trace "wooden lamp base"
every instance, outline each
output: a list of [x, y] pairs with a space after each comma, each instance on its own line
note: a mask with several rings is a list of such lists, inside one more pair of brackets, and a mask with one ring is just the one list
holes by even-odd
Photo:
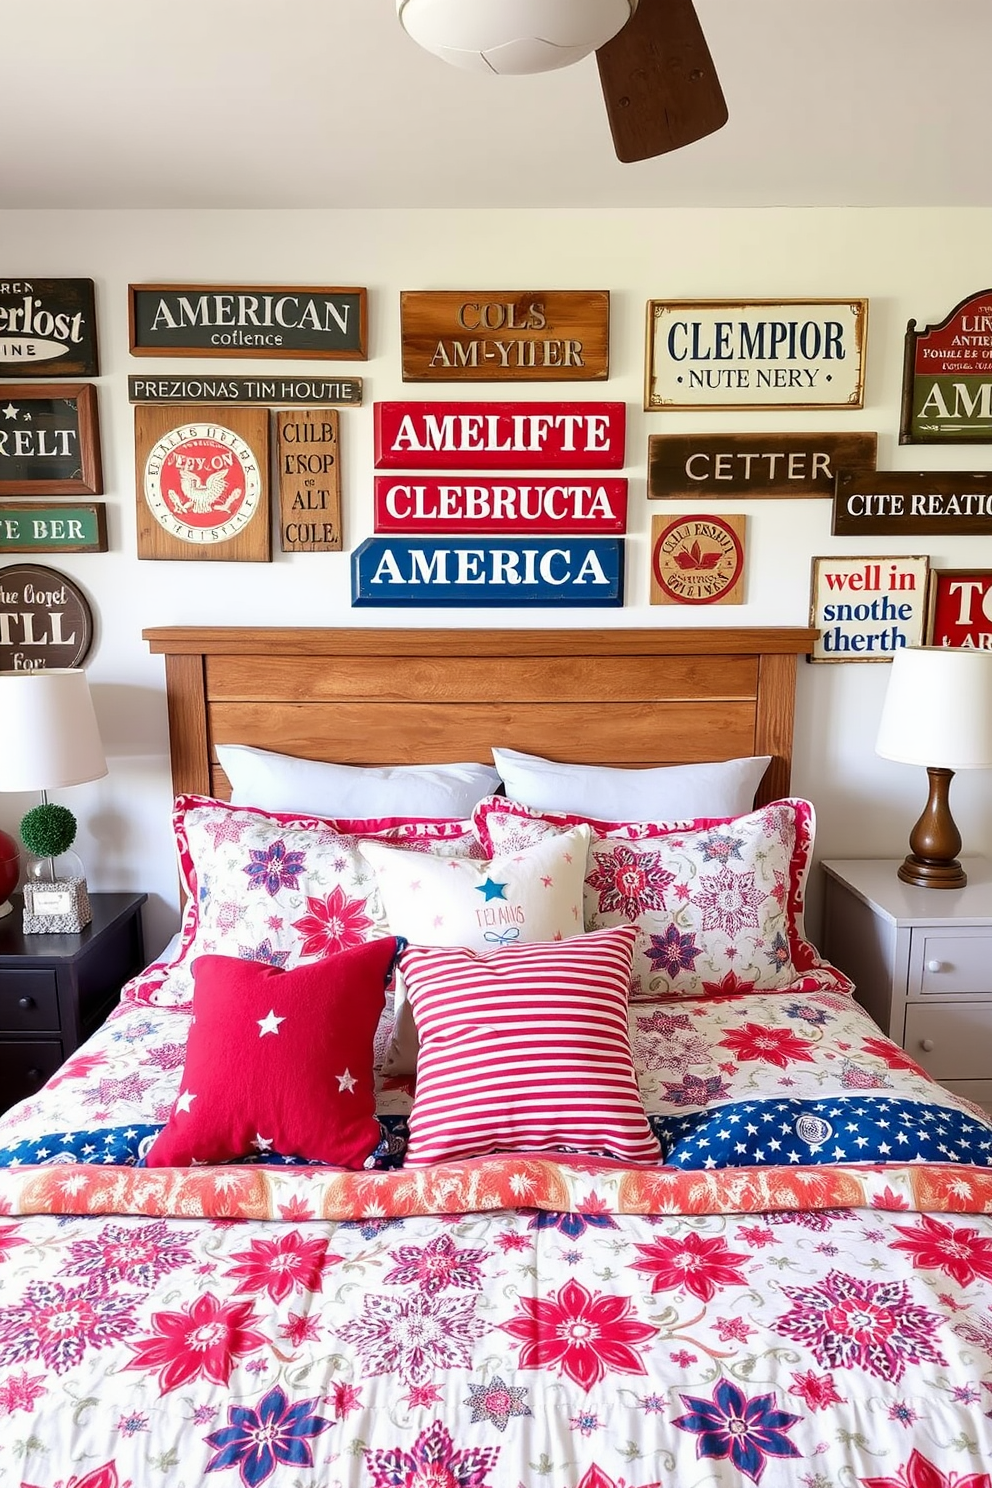
[[956, 856], [961, 847], [962, 839], [949, 809], [949, 786], [954, 773], [951, 769], [928, 767], [929, 795], [926, 807], [910, 834], [909, 844], [911, 851], [897, 871], [900, 880], [917, 886], [944, 889], [957, 889], [966, 885], [967, 876]]

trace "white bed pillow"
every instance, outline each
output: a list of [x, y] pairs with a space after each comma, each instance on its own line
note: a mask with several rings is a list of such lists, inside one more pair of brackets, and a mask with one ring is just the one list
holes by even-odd
[[736, 816], [752, 810], [756, 791], [771, 756], [750, 757], [710, 763], [646, 768], [617, 768], [561, 763], [512, 750], [494, 747], [492, 753], [508, 798], [538, 810], [561, 811], [602, 819], [621, 820], [708, 818]]
[[472, 762], [425, 766], [356, 767], [295, 757], [242, 745], [217, 745], [217, 757], [231, 784], [233, 806], [253, 806], [267, 811], [296, 812], [335, 817], [407, 817], [461, 819], [470, 816], [475, 805], [498, 787], [499, 777], [494, 767]]

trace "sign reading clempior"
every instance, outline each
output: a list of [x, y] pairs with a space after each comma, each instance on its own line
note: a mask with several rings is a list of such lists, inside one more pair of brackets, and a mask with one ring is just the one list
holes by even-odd
[[351, 287], [131, 284], [129, 288], [130, 351], [134, 356], [208, 356], [316, 359], [362, 359], [366, 357], [367, 293], [364, 288]]
[[623, 604], [624, 544], [621, 539], [564, 538], [547, 540], [441, 539], [433, 542], [378, 537], [367, 539], [352, 555], [352, 606], [421, 607], [619, 607]]
[[838, 477], [834, 502], [832, 531], [834, 535], [883, 535], [953, 533], [965, 534], [992, 533], [992, 472], [941, 471], [899, 472], [862, 475], [842, 471]]
[[623, 467], [625, 456], [625, 404], [614, 402], [383, 402], [374, 404], [375, 458], [378, 468], [443, 469], [612, 469]]

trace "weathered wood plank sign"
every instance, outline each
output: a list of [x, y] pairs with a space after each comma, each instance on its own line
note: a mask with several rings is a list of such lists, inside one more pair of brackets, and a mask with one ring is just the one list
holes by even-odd
[[624, 541], [616, 538], [563, 538], [555, 540], [526, 540], [446, 539], [435, 542], [376, 537], [368, 539], [352, 554], [352, 606], [427, 607], [620, 607], [623, 602], [624, 570]]
[[375, 460], [378, 468], [423, 469], [538, 469], [597, 470], [623, 467], [625, 456], [625, 404], [616, 402], [382, 402], [374, 404]]
[[838, 470], [873, 471], [876, 465], [877, 434], [871, 433], [786, 434], [650, 435], [648, 442], [648, 499], [767, 497], [832, 498]]
[[959, 443], [992, 441], [992, 288], [964, 299], [940, 322], [917, 331], [915, 321], [910, 320], [906, 331], [900, 431], [900, 443]]
[[75, 583], [59, 571], [38, 565], [19, 564], [0, 568], [0, 671], [21, 671], [77, 667], [85, 660], [93, 639], [92, 611], [86, 596]]
[[94, 495], [103, 491], [96, 388], [91, 384], [38, 384], [0, 386], [0, 495]]
[[105, 505], [101, 503], [84, 503], [44, 506], [31, 502], [0, 502], [0, 553], [56, 551], [67, 552], [105, 552], [108, 548]]
[[129, 289], [130, 352], [136, 356], [196, 356], [364, 359], [366, 355], [367, 290], [356, 287], [130, 284]]
[[137, 546], [139, 559], [269, 561], [271, 554], [268, 489], [268, 414], [265, 410], [211, 406], [206, 407], [138, 406], [134, 409], [137, 504]]
[[88, 278], [14, 279], [0, 278], [0, 377], [91, 377], [99, 373], [93, 280]]
[[992, 471], [904, 472], [900, 471], [861, 476], [846, 471], [839, 474], [834, 502], [832, 531], [834, 535], [886, 535], [949, 533], [992, 533]]
[[665, 605], [692, 605], [737, 604], [743, 601], [745, 554], [744, 544], [746, 519], [743, 515], [707, 515], [670, 519], [663, 517], [652, 517], [651, 603]]
[[535, 535], [562, 533], [623, 534], [626, 530], [628, 483], [624, 478], [572, 479], [563, 482], [543, 481], [536, 478], [488, 480], [471, 476], [459, 476], [448, 479], [377, 476], [374, 481], [375, 532], [412, 534], [455, 533], [470, 531], [528, 532]]
[[607, 379], [609, 372], [609, 291], [484, 291], [409, 291], [401, 293], [402, 376], [404, 381], [571, 381]]
[[812, 562], [811, 625], [821, 631], [809, 659], [814, 662], [839, 661], [889, 661], [899, 648], [921, 645], [925, 622], [928, 557], [922, 556], [899, 557], [816, 557]]
[[128, 377], [128, 395], [130, 403], [230, 403], [248, 405], [361, 405], [363, 396], [363, 380], [359, 378], [306, 378], [280, 375], [243, 378], [206, 375], [185, 377]]
[[928, 582], [926, 639], [929, 645], [970, 649], [992, 650], [992, 569], [931, 569]]
[[342, 549], [341, 493], [339, 451], [339, 415], [335, 409], [302, 408], [277, 412], [277, 466], [279, 474], [280, 524], [281, 549], [290, 552], [338, 551]]
[[648, 301], [645, 409], [760, 408], [857, 408], [862, 406], [868, 301], [862, 298], [847, 300], [762, 300]]

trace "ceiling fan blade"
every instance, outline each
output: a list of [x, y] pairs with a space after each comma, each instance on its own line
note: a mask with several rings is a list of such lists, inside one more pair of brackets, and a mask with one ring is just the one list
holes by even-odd
[[712, 60], [692, 0], [641, 0], [633, 16], [615, 36], [596, 51], [597, 61], [616, 154], [620, 162], [631, 163], [678, 149], [720, 129], [727, 120], [728, 112]]

